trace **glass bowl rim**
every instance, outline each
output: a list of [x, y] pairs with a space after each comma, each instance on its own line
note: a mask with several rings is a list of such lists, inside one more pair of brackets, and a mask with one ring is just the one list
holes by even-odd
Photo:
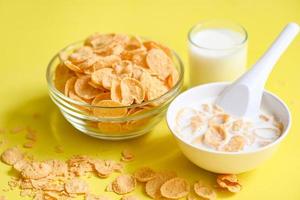
[[[191, 27], [189, 31], [188, 32], [188, 39], [189, 43], [193, 45], [198, 48], [213, 51], [218, 51], [231, 50], [233, 49], [242, 47], [248, 40], [248, 33], [244, 26], [232, 20], [220, 19], [213, 19], [209, 20], [204, 20], [200, 21]], [[197, 28], [202, 26], [206, 24], [212, 23], [214, 22], [222, 22], [229, 23], [238, 27], [244, 32], [243, 40], [237, 44], [231, 47], [217, 49], [215, 48], [210, 48], [203, 46], [200, 45], [195, 42], [192, 37], [192, 32]]]
[[46, 78], [48, 86], [49, 89], [54, 92], [54, 94], [66, 101], [75, 104], [79, 106], [83, 106], [88, 108], [109, 109], [117, 109], [126, 108], [128, 109], [133, 108], [137, 108], [142, 107], [148, 105], [152, 103], [158, 102], [166, 97], [169, 99], [169, 95], [173, 93], [177, 88], [179, 88], [184, 78], [184, 70], [183, 63], [181, 59], [177, 53], [172, 49], [170, 49], [173, 55], [178, 63], [179, 67], [179, 72], [178, 70], [179, 77], [175, 85], [167, 92], [161, 96], [157, 98], [150, 100], [144, 102], [140, 104], [134, 104], [127, 106], [106, 107], [100, 106], [91, 105], [87, 103], [80, 102], [72, 99], [68, 97], [64, 94], [62, 93], [55, 87], [54, 82], [51, 75], [51, 70], [54, 65], [55, 60], [60, 58], [59, 57], [59, 53], [65, 51], [71, 50], [72, 49], [77, 45], [78, 45], [84, 42], [82, 40], [71, 43], [59, 51], [54, 55], [50, 61], [47, 66], [46, 74]]

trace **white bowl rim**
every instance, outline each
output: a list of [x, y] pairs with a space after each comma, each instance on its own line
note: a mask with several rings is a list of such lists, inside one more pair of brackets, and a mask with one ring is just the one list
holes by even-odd
[[247, 151], [233, 152], [229, 152], [219, 151], [202, 147], [197, 146], [193, 144], [191, 144], [185, 141], [181, 138], [175, 133], [173, 131], [170, 125], [169, 120], [169, 116], [170, 108], [174, 102], [177, 98], [191, 90], [195, 90], [196, 88], [205, 87], [209, 87], [215, 85], [226, 85], [231, 84], [228, 82], [212, 82], [214, 83], [209, 83], [200, 85], [190, 88], [179, 95], [172, 101], [167, 110], [166, 118], [167, 124], [168, 127], [173, 136], [183, 143], [199, 151], [203, 151], [209, 153], [224, 155], [239, 155], [252, 154], [260, 152], [265, 150], [266, 149], [270, 148], [279, 143], [286, 137], [289, 131], [291, 124], [291, 114], [289, 110], [287, 105], [276, 95], [266, 90], [264, 90], [264, 94], [266, 94], [270, 96], [275, 99], [278, 103], [282, 105], [286, 111], [288, 116], [288, 122], [284, 132], [282, 133], [280, 137], [273, 142], [263, 147], [256, 149]]

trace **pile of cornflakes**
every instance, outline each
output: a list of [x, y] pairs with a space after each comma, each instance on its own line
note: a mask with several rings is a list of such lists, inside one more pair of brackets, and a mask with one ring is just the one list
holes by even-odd
[[3, 152], [1, 156], [3, 162], [13, 167], [19, 174], [18, 178], [13, 178], [8, 184], [11, 189], [19, 188], [21, 191], [20, 195], [32, 197], [36, 200], [53, 199], [69, 199], [84, 195], [87, 200], [95, 200], [100, 199], [105, 200], [109, 200], [109, 198], [104, 196], [98, 196], [90, 193], [88, 184], [84, 179], [80, 178], [90, 174], [95, 174], [102, 178], [106, 178], [110, 175], [115, 172], [121, 173], [123, 170], [123, 164], [113, 160], [105, 160], [97, 159], [86, 156], [75, 156], [66, 161], [63, 161], [54, 159], [52, 160], [38, 161], [20, 151], [17, 147], [12, 147]]
[[[138, 37], [119, 34], [94, 34], [86, 39], [83, 46], [76, 49], [68, 56], [65, 51], [60, 53], [61, 63], [57, 66], [55, 76], [55, 84], [56, 88], [67, 96], [75, 100], [97, 106], [117, 107], [118, 106], [128, 106], [134, 104], [139, 104], [160, 97], [176, 84], [178, 77], [178, 73], [174, 65], [171, 51], [166, 47], [153, 41], [144, 41]], [[124, 116], [128, 110], [120, 110], [115, 116]], [[93, 114], [100, 117], [107, 117], [107, 113], [99, 112]]]
[[[149, 101], [157, 99], [166, 93], [177, 83], [179, 76], [172, 57], [172, 53], [170, 49], [156, 42], [147, 40], [143, 40], [136, 36], [130, 36], [122, 34], [94, 34], [87, 38], [82, 46], [71, 52], [64, 51], [59, 54], [60, 62], [57, 67], [55, 73], [54, 82], [57, 89], [68, 97], [76, 101], [94, 106], [99, 106], [96, 108], [71, 104], [86, 114], [102, 118], [118, 118], [128, 116], [135, 116], [151, 109], [164, 103], [167, 99], [163, 99], [153, 102]], [[145, 118], [124, 123], [99, 122], [95, 126], [102, 132], [112, 132], [116, 133], [129, 132], [138, 128], [142, 129], [152, 118]], [[128, 108], [122, 106], [138, 105], [144, 102], [143, 106]], [[112, 109], [100, 108], [102, 107], [121, 107]]]
[[[142, 184], [147, 195], [153, 199], [179, 199], [185, 197], [189, 200], [195, 200], [201, 198], [211, 200], [217, 199], [216, 190], [200, 181], [195, 182], [192, 189], [188, 181], [184, 178], [178, 177], [176, 173], [172, 171], [161, 171], [157, 172], [148, 167], [142, 167], [132, 174], [123, 172], [123, 163], [112, 160], [103, 160], [81, 155], [74, 156], [66, 161], [53, 159], [53, 160], [38, 161], [22, 152], [15, 146], [4, 151], [1, 156], [2, 161], [18, 172], [18, 176], [13, 178], [8, 183], [10, 190], [21, 189], [20, 195], [31, 197], [35, 200], [61, 200], [70, 199], [82, 196], [87, 200], [111, 200], [106, 194], [99, 195], [91, 194], [88, 183], [83, 178], [92, 175], [96, 175], [102, 179], [107, 178], [113, 173], [121, 173], [106, 188], [106, 192], [113, 192], [121, 196], [121, 200], [139, 200], [137, 196], [129, 194], [135, 190], [138, 183]], [[228, 190], [229, 192], [236, 193], [241, 190], [241, 185], [235, 175], [217, 175], [217, 183], [219, 188]], [[121, 160], [128, 162], [134, 159], [134, 155], [128, 150], [124, 150], [121, 154]], [[6, 198], [0, 196], [1, 200]]]

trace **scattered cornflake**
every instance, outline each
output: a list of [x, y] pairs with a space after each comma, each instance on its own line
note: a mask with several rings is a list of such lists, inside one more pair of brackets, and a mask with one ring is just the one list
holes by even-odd
[[10, 131], [10, 132], [16, 134], [14, 133], [19, 133], [25, 130], [25, 127], [20, 127], [19, 126], [12, 128]]
[[40, 179], [48, 176], [52, 171], [52, 166], [49, 164], [45, 162], [34, 161], [34, 162], [25, 166], [21, 173], [22, 177], [26, 179]]
[[67, 193], [74, 194], [85, 194], [87, 193], [89, 189], [88, 185], [85, 181], [78, 178], [74, 178], [72, 179], [65, 184], [65, 189]]
[[26, 131], [27, 130], [26, 136], [25, 134], [26, 139], [34, 141], [38, 140], [37, 139], [36, 131], [30, 127], [27, 127]]
[[122, 195], [122, 194], [126, 194], [133, 191], [135, 189], [136, 185], [136, 181], [134, 177], [132, 175], [128, 174], [124, 174], [119, 176], [113, 181], [112, 186], [112, 188], [115, 193]]
[[134, 177], [138, 180], [137, 181], [141, 182], [145, 182], [149, 181], [154, 178], [155, 178], [156, 174], [156, 172], [155, 171], [148, 167], [143, 167], [139, 169], [134, 173]]
[[126, 149], [124, 149], [121, 153], [121, 161], [128, 162], [132, 161], [133, 160], [135, 156], [134, 155], [130, 150]]
[[25, 142], [23, 145], [24, 148], [33, 148], [34, 144], [35, 146], [35, 141], [30, 140], [30, 141]]
[[136, 196], [132, 195], [125, 195], [127, 196], [122, 196], [121, 200], [138, 200], [140, 199]]
[[64, 153], [63, 147], [60, 145], [58, 145], [54, 147], [55, 152], [58, 153]]
[[39, 113], [33, 113], [32, 116], [34, 119], [37, 119], [41, 117], [41, 114]]
[[157, 199], [161, 197], [160, 189], [163, 184], [168, 180], [172, 178], [176, 177], [176, 173], [174, 172], [158, 172], [156, 176], [145, 184], [145, 191], [147, 195], [154, 199]]
[[217, 196], [214, 190], [210, 187], [203, 184], [203, 183], [199, 181], [194, 184], [194, 190], [197, 195], [205, 199], [210, 200], [215, 200]]
[[3, 162], [9, 165], [13, 165], [18, 161], [22, 159], [24, 155], [23, 154], [19, 149], [20, 148], [15, 147], [11, 147], [13, 148], [10, 148], [4, 151], [1, 156]]
[[122, 164], [115, 161], [109, 160], [96, 160], [94, 161], [93, 162], [95, 171], [96, 171], [99, 177], [105, 178], [107, 177], [114, 172], [122, 172], [123, 166]]
[[27, 157], [23, 157], [23, 158], [19, 160], [15, 163], [14, 163], [13, 167], [16, 171], [21, 172], [26, 166], [26, 165], [30, 164], [31, 160], [31, 159]]
[[225, 174], [221, 175], [218, 175], [217, 178], [217, 184], [222, 188], [224, 188], [233, 193], [237, 193], [238, 192], [242, 189], [242, 187], [238, 180], [237, 176], [233, 174]]
[[187, 196], [190, 190], [190, 186], [188, 182], [184, 179], [182, 178], [176, 177], [167, 181], [161, 186], [160, 191], [162, 196], [166, 198], [175, 199], [183, 198], [183, 197]]

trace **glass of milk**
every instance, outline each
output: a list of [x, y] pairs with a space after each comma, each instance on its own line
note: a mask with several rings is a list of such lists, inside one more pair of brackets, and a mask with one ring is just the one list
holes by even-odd
[[195, 86], [201, 84], [212, 82], [229, 81], [233, 81], [246, 71], [247, 57], [247, 40], [248, 36], [246, 30], [240, 25], [230, 21], [222, 20], [211, 20], [209, 21], [205, 21], [194, 26], [190, 31], [188, 35], [189, 51], [190, 79], [190, 86]]

